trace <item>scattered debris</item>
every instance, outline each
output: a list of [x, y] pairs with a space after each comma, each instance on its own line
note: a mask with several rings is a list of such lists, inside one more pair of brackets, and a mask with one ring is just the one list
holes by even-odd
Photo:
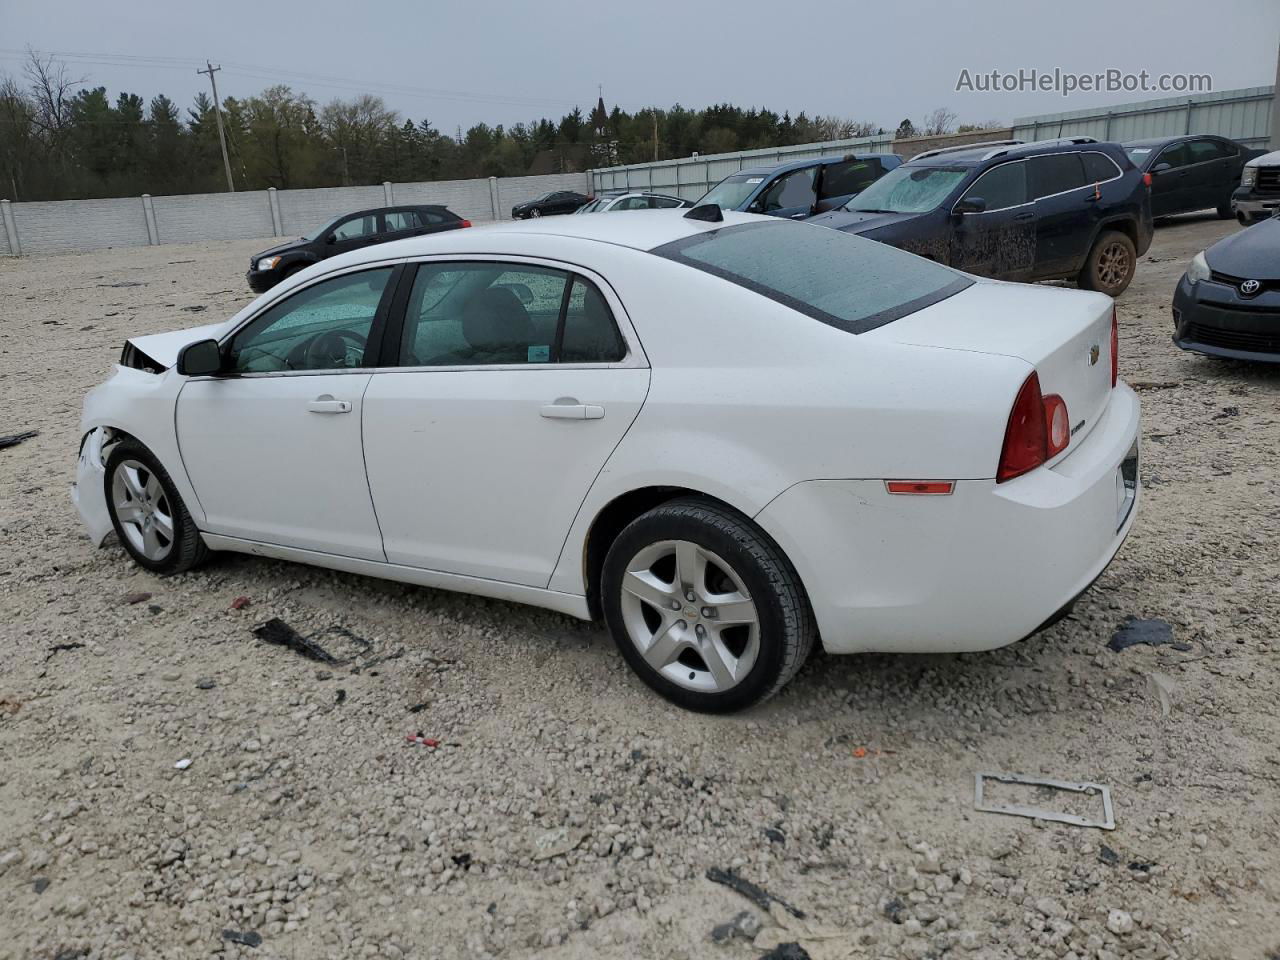
[[47, 878], [42, 876], [34, 879], [32, 884], [34, 892], [38, 895], [43, 893], [50, 886], [50, 880]]
[[1130, 383], [1131, 388], [1138, 392], [1153, 390], [1173, 389], [1182, 385], [1181, 382], [1171, 381], [1136, 381]]
[[1223, 407], [1220, 412], [1214, 415], [1213, 420], [1238, 417], [1240, 412], [1239, 408], [1234, 406]]
[[273, 618], [253, 628], [254, 635], [265, 642], [290, 648], [303, 657], [327, 664], [336, 664], [340, 662], [314, 641], [303, 637], [287, 624], [278, 618]]
[[246, 608], [251, 605], [251, 601], [249, 597], [245, 596], [238, 596], [230, 603], [230, 609], [238, 611]]
[[253, 931], [244, 931], [244, 932], [228, 929], [222, 930], [222, 938], [226, 941], [250, 947], [255, 948], [261, 945], [262, 939], [261, 935]]
[[561, 827], [541, 834], [534, 840], [532, 858], [535, 861], [545, 860], [568, 853], [577, 847], [587, 835], [586, 831], [565, 827]]
[[[974, 808], [979, 811], [997, 813], [1063, 823], [1083, 827], [1094, 827], [1107, 830], [1113, 830], [1115, 825], [1110, 792], [1107, 786], [1094, 783], [1061, 781], [1014, 774], [976, 773]], [[1103, 808], [1103, 817], [1092, 819], [1074, 814], [1018, 804], [987, 803], [984, 798], [984, 783], [988, 780], [999, 783], [1049, 788], [1062, 791], [1101, 797]]]
[[408, 708], [408, 712], [413, 713], [418, 713], [426, 709], [429, 704], [425, 701], [409, 706]]
[[193, 259], [185, 259], [183, 260], [173, 261], [169, 261], [167, 265], [176, 265], [183, 264], [194, 263], [197, 261]]
[[805, 918], [805, 912], [766, 891], [762, 888], [730, 871], [711, 866], [706, 873], [706, 878], [711, 881], [728, 887], [746, 898], [764, 910], [769, 910], [771, 904], [776, 903], [795, 917], [801, 919]]
[[0, 714], [6, 714], [10, 716], [16, 715], [20, 710], [22, 705], [20, 701], [6, 698], [0, 698]]
[[1119, 652], [1135, 645], [1142, 644], [1153, 646], [1172, 645], [1175, 650], [1186, 651], [1192, 649], [1190, 644], [1174, 643], [1171, 624], [1159, 619], [1141, 619], [1130, 616], [1124, 622], [1107, 645], [1112, 651]]
[[181, 311], [195, 313], [206, 311], [207, 307], [203, 305], [193, 305], [191, 306], [187, 306], [180, 308]]
[[209, 690], [215, 688], [216, 684], [212, 678], [198, 678], [195, 684], [196, 688], [203, 690]]
[[468, 852], [456, 855], [452, 855], [451, 859], [454, 865], [464, 870], [468, 869], [472, 862], [472, 856]]
[[1098, 857], [1099, 861], [1108, 866], [1115, 866], [1121, 861], [1118, 853], [1108, 846], [1104, 844], [1099, 847]]
[[184, 770], [191, 766], [192, 762], [193, 762], [191, 758], [182, 758], [174, 764], [174, 768], [178, 770]]
[[406, 741], [412, 744], [417, 744], [426, 746], [433, 749], [440, 746], [440, 741], [430, 738], [425, 737], [419, 731], [416, 735], [410, 734], [406, 736]]
[[97, 286], [102, 287], [123, 288], [141, 286], [146, 284], [144, 282], [132, 281], [122, 281], [122, 282], [99, 284]]
[[867, 757], [878, 757], [884, 755], [892, 755], [896, 753], [894, 750], [871, 748], [860, 746], [852, 749], [852, 756], [856, 759], [863, 759]]
[[0, 436], [0, 449], [14, 446], [38, 435], [39, 431], [28, 431], [26, 432], [12, 435]]
[[1148, 691], [1154, 695], [1158, 700], [1161, 708], [1162, 718], [1168, 718], [1171, 712], [1172, 696], [1177, 686], [1173, 679], [1163, 674], [1154, 671], [1145, 673]]
[[762, 829], [763, 835], [772, 843], [786, 845], [786, 838], [782, 831], [775, 828], [769, 828], [767, 827]]
[[735, 915], [731, 920], [717, 925], [713, 928], [710, 935], [713, 942], [720, 944], [726, 943], [737, 937], [753, 940], [759, 932], [762, 925], [759, 919], [749, 911], [744, 910]]
[[903, 924], [908, 916], [906, 904], [900, 899], [896, 897], [886, 902], [883, 908], [884, 916], [894, 924], [899, 925]]
[[85, 647], [85, 643], [75, 642], [55, 645], [49, 649], [45, 662], [47, 663], [54, 656], [59, 652], [68, 651]]
[[122, 602], [128, 605], [135, 605], [151, 599], [153, 594], [149, 592], [135, 592], [124, 595]]
[[341, 704], [347, 699], [347, 693], [345, 689], [340, 688], [336, 690], [335, 703], [337, 704]]
[[804, 948], [794, 941], [780, 944], [768, 953], [761, 955], [760, 960], [811, 960], [811, 956]]

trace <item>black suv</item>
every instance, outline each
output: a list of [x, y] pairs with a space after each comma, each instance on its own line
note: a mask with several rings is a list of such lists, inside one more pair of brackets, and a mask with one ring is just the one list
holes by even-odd
[[1138, 259], [1149, 247], [1153, 231], [1149, 186], [1119, 144], [1098, 142], [1086, 137], [1029, 143], [1006, 141], [967, 145], [922, 153], [873, 183], [840, 209], [809, 218], [809, 222], [863, 235], [974, 274], [1008, 280], [1074, 279], [1083, 287], [1116, 296], [1130, 284]]
[[552, 191], [530, 200], [514, 205], [511, 211], [512, 219], [523, 219], [548, 215], [567, 214], [573, 213], [580, 207], [589, 202], [592, 198], [573, 191]]
[[415, 205], [370, 209], [342, 215], [329, 221], [297, 240], [278, 245], [253, 256], [246, 276], [251, 289], [259, 293], [264, 292], [291, 274], [321, 260], [362, 247], [415, 236], [471, 226], [470, 221], [462, 218], [440, 205]]

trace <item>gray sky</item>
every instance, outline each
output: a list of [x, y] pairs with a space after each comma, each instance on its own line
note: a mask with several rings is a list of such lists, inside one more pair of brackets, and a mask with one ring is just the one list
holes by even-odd
[[634, 110], [651, 104], [699, 107], [719, 102], [870, 120], [889, 128], [945, 105], [970, 122], [1175, 95], [1147, 93], [956, 92], [959, 72], [1017, 71], [1020, 67], [1088, 73], [1113, 68], [1129, 72], [1211, 74], [1215, 91], [1274, 83], [1280, 32], [1280, 0], [842, 0], [811, 0], [802, 4], [741, 0], [732, 4], [677, 0], [590, 4], [565, 0], [499, 3], [422, 0], [268, 2], [147, 0], [104, 5], [100, 0], [0, 0], [0, 72], [18, 73], [24, 47], [79, 54], [71, 69], [111, 93], [167, 94], [185, 108], [208, 81], [194, 73], [195, 62], [207, 57], [225, 66], [218, 76], [220, 95], [248, 96], [275, 82], [285, 82], [322, 102], [363, 92], [381, 94], [389, 106], [416, 120], [427, 118], [446, 133], [479, 122], [511, 124], [591, 106], [602, 83], [607, 104]]

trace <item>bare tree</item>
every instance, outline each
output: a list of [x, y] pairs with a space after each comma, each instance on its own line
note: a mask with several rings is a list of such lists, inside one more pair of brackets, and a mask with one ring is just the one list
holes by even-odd
[[935, 136], [949, 133], [953, 131], [958, 116], [946, 107], [938, 107], [926, 116], [922, 124], [922, 134], [926, 136]]
[[837, 140], [864, 137], [875, 135], [879, 129], [877, 124], [866, 121], [857, 121], [832, 115], [826, 115], [813, 120], [814, 129], [820, 140]]
[[50, 142], [58, 139], [71, 122], [71, 103], [76, 89], [86, 81], [84, 77], [73, 78], [68, 72], [66, 64], [57, 60], [51, 55], [42, 57], [28, 45], [24, 72], [30, 84], [31, 93], [35, 103], [35, 113], [33, 120], [36, 126]]

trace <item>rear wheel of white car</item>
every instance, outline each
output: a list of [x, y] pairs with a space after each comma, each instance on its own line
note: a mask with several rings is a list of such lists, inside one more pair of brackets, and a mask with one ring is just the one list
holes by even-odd
[[1137, 256], [1133, 241], [1126, 235], [1117, 231], [1107, 231], [1100, 235], [1090, 252], [1085, 266], [1078, 276], [1078, 284], [1083, 288], [1097, 291], [1116, 297], [1127, 288], [1135, 272]]
[[208, 551], [168, 473], [145, 446], [127, 439], [113, 449], [106, 463], [105, 490], [109, 512], [117, 536], [128, 553], [141, 566], [158, 574], [175, 574], [191, 569], [206, 559]]
[[636, 519], [619, 534], [606, 556], [601, 577], [602, 603], [608, 625], [624, 658], [646, 684], [677, 705], [702, 712], [725, 713], [747, 708], [773, 695], [795, 675], [812, 650], [817, 631], [810, 605], [795, 570], [776, 545], [745, 517], [706, 500], [684, 498], [666, 502]]

